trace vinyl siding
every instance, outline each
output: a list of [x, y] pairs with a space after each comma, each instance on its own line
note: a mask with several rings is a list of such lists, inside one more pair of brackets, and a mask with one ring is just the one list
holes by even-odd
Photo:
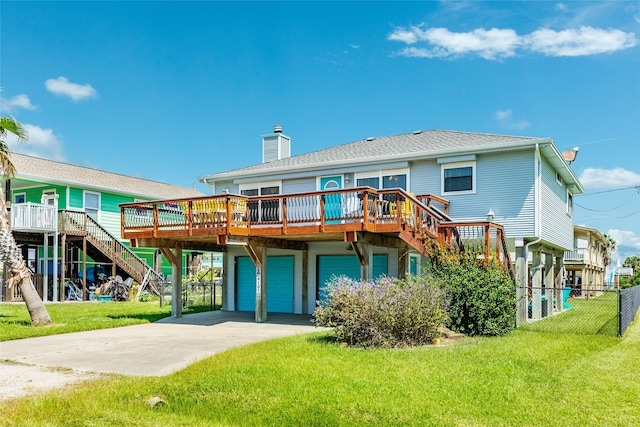
[[68, 207], [71, 209], [82, 209], [84, 201], [83, 200], [83, 190], [79, 188], [75, 188], [71, 187], [69, 191], [69, 203]]
[[309, 178], [286, 180], [282, 182], [282, 193], [285, 194], [304, 193], [317, 191], [316, 181], [316, 177], [309, 177]]
[[425, 195], [430, 194], [439, 195], [441, 187], [440, 184], [440, 165], [438, 165], [435, 159], [427, 161], [415, 162], [411, 164], [410, 173], [410, 180], [409, 191], [413, 192], [416, 195]]
[[102, 212], [120, 213], [120, 209], [119, 205], [123, 203], [130, 203], [134, 202], [134, 198], [129, 196], [125, 196], [102, 192], [101, 195], [101, 204], [100, 208]]
[[573, 249], [573, 217], [566, 212], [567, 190], [565, 183], [559, 184], [556, 179], [555, 171], [547, 160], [542, 157], [541, 172], [541, 235], [542, 239], [565, 250], [569, 250]]
[[[43, 185], [32, 188], [28, 188], [16, 190], [12, 190], [13, 194], [25, 193], [27, 203], [28, 202], [41, 204], [43, 192], [48, 191], [55, 190], [56, 194], [58, 194], [58, 203], [59, 209], [64, 209], [66, 205], [67, 201], [66, 196], [66, 187], [47, 184], [41, 184]], [[12, 201], [15, 199], [12, 197]]]
[[104, 228], [115, 237], [120, 240], [121, 238], [121, 226], [120, 219], [121, 221], [120, 213], [110, 212], [106, 212], [102, 211], [99, 213], [100, 225]]
[[484, 221], [490, 208], [495, 212], [495, 222], [504, 226], [508, 238], [534, 236], [535, 201], [534, 158], [533, 149], [481, 155], [476, 156], [476, 181], [474, 194], [441, 195], [441, 165], [434, 160], [414, 163], [411, 167], [411, 191], [418, 195], [433, 194], [438, 195], [450, 201], [450, 216], [458, 221]]

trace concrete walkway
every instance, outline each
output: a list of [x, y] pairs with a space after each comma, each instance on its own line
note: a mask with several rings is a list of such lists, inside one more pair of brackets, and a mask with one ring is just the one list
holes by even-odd
[[270, 314], [266, 323], [255, 323], [253, 313], [215, 311], [188, 315], [178, 318], [166, 318], [154, 323], [109, 329], [64, 334], [10, 341], [0, 343], [0, 360], [47, 367], [63, 367], [81, 371], [144, 376], [156, 376], [169, 374], [185, 367], [192, 363], [232, 348], [272, 338], [316, 331], [308, 315]]

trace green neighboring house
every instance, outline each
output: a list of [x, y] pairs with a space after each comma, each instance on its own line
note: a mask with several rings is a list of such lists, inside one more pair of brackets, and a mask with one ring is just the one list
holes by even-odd
[[[169, 264], [163, 261], [154, 248], [129, 248], [129, 242], [121, 238], [120, 204], [171, 198], [198, 197], [204, 195], [197, 190], [50, 160], [15, 153], [11, 156], [17, 172], [14, 178], [8, 179], [4, 176], [6, 197], [10, 210], [14, 236], [30, 268], [35, 272], [38, 290], [45, 300], [62, 300], [65, 294], [64, 284], [67, 279], [85, 286], [84, 299], [88, 297], [87, 287], [100, 271], [108, 275], [120, 274], [123, 278], [131, 277], [138, 282], [149, 279], [155, 272], [166, 273], [170, 271]], [[3, 301], [14, 300], [16, 296], [3, 288]]]

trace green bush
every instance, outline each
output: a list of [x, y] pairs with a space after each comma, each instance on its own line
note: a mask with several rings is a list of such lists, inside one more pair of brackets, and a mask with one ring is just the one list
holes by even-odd
[[334, 328], [336, 338], [339, 342], [358, 347], [383, 347], [388, 348], [413, 346], [431, 343], [433, 339], [440, 336], [437, 331], [438, 327], [444, 326], [447, 315], [447, 299], [445, 294], [432, 278], [424, 277], [410, 277], [405, 280], [384, 277], [372, 282], [354, 281], [344, 276], [338, 277], [333, 276], [324, 291], [325, 299], [319, 302], [313, 316], [316, 325]]
[[515, 328], [516, 310], [516, 294], [515, 285], [508, 274], [502, 266], [492, 261], [485, 263], [483, 259], [479, 259], [475, 253], [452, 253], [437, 247], [425, 269], [425, 273], [437, 280], [449, 296], [449, 313], [447, 326], [453, 330], [468, 335], [497, 336], [511, 332]]

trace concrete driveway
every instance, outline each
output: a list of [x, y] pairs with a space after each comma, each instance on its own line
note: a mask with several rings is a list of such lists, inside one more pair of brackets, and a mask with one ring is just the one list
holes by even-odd
[[0, 359], [26, 364], [53, 367], [62, 367], [85, 371], [143, 376], [154, 376], [170, 374], [195, 362], [231, 348], [278, 337], [310, 332], [317, 330], [308, 315], [270, 314], [266, 323], [254, 323], [254, 313], [213, 311], [187, 315], [179, 318], [166, 318], [154, 323], [109, 329], [64, 334], [10, 341], [0, 343]]
[[[0, 401], [29, 394], [107, 373], [141, 376], [158, 376], [170, 374], [200, 360], [235, 347], [273, 338], [316, 331], [322, 329], [313, 326], [308, 315], [270, 314], [266, 323], [255, 323], [253, 313], [215, 311], [186, 315], [180, 318], [166, 318], [154, 323], [124, 327], [0, 342]], [[49, 369], [62, 367], [72, 370]]]

